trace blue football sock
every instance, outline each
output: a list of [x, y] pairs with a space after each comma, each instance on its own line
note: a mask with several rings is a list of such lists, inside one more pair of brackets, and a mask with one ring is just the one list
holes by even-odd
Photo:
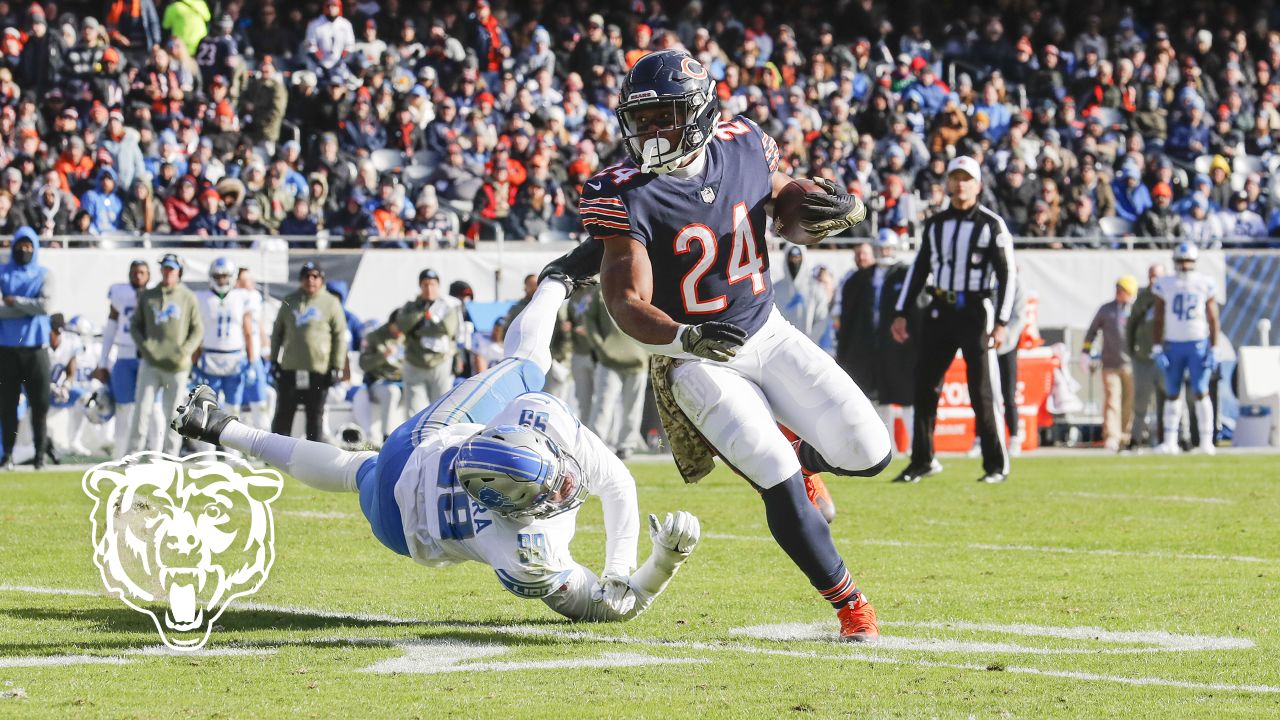
[[857, 590], [833, 541], [828, 524], [808, 499], [802, 474], [798, 473], [780, 484], [762, 492], [761, 496], [765, 503], [767, 523], [773, 536], [783, 550], [809, 579], [812, 585], [837, 609], [858, 598]]

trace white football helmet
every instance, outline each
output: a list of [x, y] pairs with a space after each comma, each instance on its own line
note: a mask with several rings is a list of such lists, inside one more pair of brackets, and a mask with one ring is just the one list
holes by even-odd
[[517, 425], [501, 425], [478, 432], [461, 445], [454, 461], [454, 469], [460, 484], [471, 497], [497, 514], [516, 519], [551, 517], [575, 508], [583, 502], [588, 494], [579, 464], [549, 437], [534, 428]]
[[218, 257], [209, 267], [209, 287], [220, 296], [226, 295], [234, 286], [238, 268], [232, 261], [225, 257]]
[[1187, 241], [1182, 241], [1177, 244], [1173, 252], [1173, 259], [1176, 270], [1180, 273], [1187, 272], [1191, 270], [1198, 259], [1198, 248], [1193, 242]]

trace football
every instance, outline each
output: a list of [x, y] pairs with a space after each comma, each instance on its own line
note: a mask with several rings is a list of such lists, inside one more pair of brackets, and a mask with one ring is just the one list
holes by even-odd
[[774, 232], [789, 242], [805, 246], [817, 244], [822, 239], [813, 237], [800, 227], [801, 208], [806, 194], [810, 192], [824, 192], [821, 187], [807, 178], [794, 178], [778, 195], [774, 201]]

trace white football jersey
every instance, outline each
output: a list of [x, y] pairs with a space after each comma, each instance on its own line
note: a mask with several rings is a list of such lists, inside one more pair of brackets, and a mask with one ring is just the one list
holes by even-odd
[[219, 297], [211, 289], [204, 289], [197, 292], [197, 301], [204, 327], [204, 335], [203, 346], [205, 350], [224, 352], [245, 351], [244, 319], [245, 315], [250, 313], [250, 292], [240, 289], [232, 289], [223, 297]]
[[[137, 305], [139, 290], [128, 283], [116, 283], [109, 288], [108, 295], [110, 305], [116, 312], [118, 316], [118, 328], [115, 334], [114, 341], [117, 359], [131, 359], [137, 357], [136, 347], [130, 331], [131, 320]], [[104, 348], [104, 352], [110, 352], [110, 348]]]
[[[470, 560], [491, 565], [503, 585], [511, 592], [525, 598], [543, 598], [559, 589], [579, 567], [568, 549], [575, 531], [577, 508], [549, 518], [520, 522], [497, 516], [469, 497], [450, 468], [459, 445], [486, 426], [464, 423], [429, 432], [407, 461], [394, 490], [399, 505], [410, 554], [419, 563], [435, 567]], [[541, 392], [521, 394], [497, 415], [488, 427], [507, 424], [525, 424], [541, 430], [577, 460], [590, 493], [600, 498], [604, 505], [606, 526], [610, 527], [605, 570], [626, 574], [634, 570], [638, 529], [634, 482], [625, 466], [595, 434], [581, 424], [561, 400]]]
[[1206, 303], [1215, 297], [1216, 290], [1212, 279], [1200, 272], [1193, 271], [1186, 273], [1178, 273], [1157, 278], [1152, 287], [1153, 293], [1164, 301], [1164, 342], [1197, 341], [1207, 339], [1209, 334], [1206, 313]]
[[[77, 366], [84, 360], [80, 357], [83, 349], [80, 338], [77, 334], [64, 331], [61, 335], [59, 346], [55, 349], [50, 345], [48, 350], [50, 370], [50, 382], [55, 383], [62, 383], [68, 366], [72, 359], [77, 359]], [[95, 364], [90, 366], [90, 371], [96, 364], [95, 360]]]

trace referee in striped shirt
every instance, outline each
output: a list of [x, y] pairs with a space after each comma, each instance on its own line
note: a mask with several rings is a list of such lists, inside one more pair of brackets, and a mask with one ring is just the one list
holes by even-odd
[[906, 310], [932, 277], [927, 293], [932, 302], [925, 312], [917, 371], [914, 430], [911, 462], [894, 481], [912, 483], [941, 472], [942, 466], [934, 457], [933, 439], [939, 396], [946, 372], [959, 348], [965, 358], [970, 399], [981, 444], [984, 474], [978, 482], [997, 483], [1006, 481], [1009, 471], [995, 348], [1003, 342], [1014, 305], [1015, 269], [1011, 236], [1001, 216], [977, 202], [982, 189], [980, 165], [971, 157], [959, 156], [951, 160], [947, 168], [947, 186], [951, 206], [925, 221], [920, 249], [897, 301], [891, 333], [899, 343], [907, 340]]

